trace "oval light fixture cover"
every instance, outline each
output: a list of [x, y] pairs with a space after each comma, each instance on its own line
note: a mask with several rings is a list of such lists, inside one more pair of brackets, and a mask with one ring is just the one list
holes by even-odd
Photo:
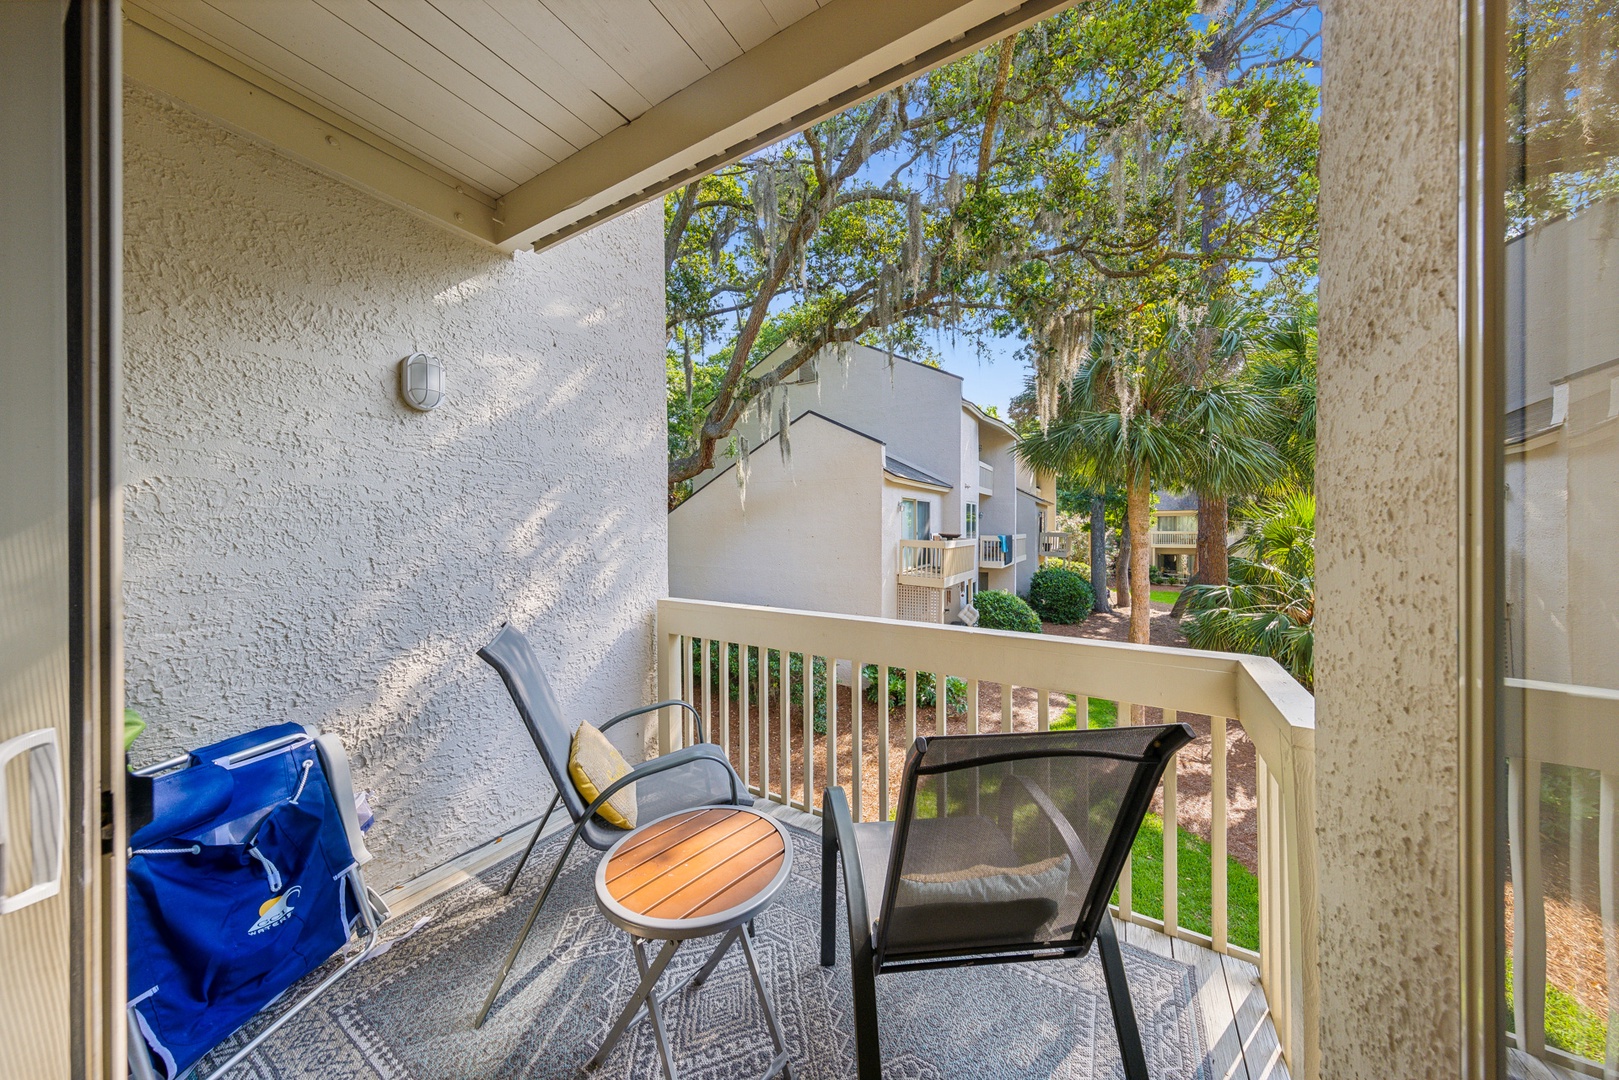
[[399, 365], [400, 393], [406, 404], [419, 411], [429, 411], [438, 407], [445, 399], [443, 366], [439, 358], [431, 354], [416, 352], [403, 359]]

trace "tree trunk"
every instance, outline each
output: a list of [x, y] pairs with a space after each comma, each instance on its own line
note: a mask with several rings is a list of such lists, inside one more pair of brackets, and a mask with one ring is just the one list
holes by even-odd
[[1200, 496], [1197, 525], [1197, 580], [1201, 583], [1224, 586], [1229, 583], [1229, 565], [1227, 545], [1228, 521], [1228, 500], [1223, 497], [1216, 498]]
[[1131, 547], [1129, 528], [1127, 522], [1120, 528], [1119, 541], [1116, 555], [1115, 576], [1115, 607], [1124, 608], [1129, 607]]
[[1106, 613], [1112, 610], [1108, 595], [1108, 582], [1106, 561], [1105, 504], [1102, 496], [1094, 496], [1090, 502], [1090, 554], [1091, 582], [1095, 599], [1095, 611]]
[[1150, 626], [1151, 614], [1149, 568], [1151, 549], [1148, 536], [1150, 516], [1151, 488], [1150, 472], [1144, 467], [1138, 467], [1130, 476], [1127, 488], [1127, 526], [1130, 539], [1130, 557], [1129, 588], [1130, 618], [1128, 639], [1131, 643], [1150, 644]]

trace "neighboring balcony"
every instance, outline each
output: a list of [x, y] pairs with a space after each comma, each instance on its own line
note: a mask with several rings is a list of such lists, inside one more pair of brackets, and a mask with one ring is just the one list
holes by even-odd
[[993, 494], [994, 471], [992, 465], [979, 460], [979, 495], [984, 496], [989, 496]]
[[976, 571], [973, 548], [975, 541], [968, 539], [952, 540], [901, 540], [897, 578], [899, 584], [938, 589], [944, 589], [972, 581]]
[[991, 535], [981, 536], [979, 540], [979, 564], [981, 569], [995, 569], [1011, 567], [1027, 559], [1026, 544], [1026, 534], [1015, 534], [1010, 536], [1000, 535]]
[[1151, 545], [1156, 548], [1178, 548], [1195, 549], [1197, 540], [1197, 532], [1193, 530], [1161, 530], [1155, 529], [1150, 532]]
[[1074, 534], [1066, 532], [1042, 532], [1039, 537], [1039, 553], [1042, 558], [1068, 558], [1072, 556], [1075, 545], [1075, 539]]

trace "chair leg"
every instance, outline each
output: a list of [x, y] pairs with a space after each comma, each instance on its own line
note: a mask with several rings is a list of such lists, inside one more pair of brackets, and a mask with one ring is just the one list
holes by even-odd
[[869, 947], [852, 949], [851, 966], [855, 1028], [856, 1059], [858, 1080], [883, 1080], [873, 958]]
[[837, 869], [838, 851], [835, 839], [829, 834], [832, 830], [828, 828], [822, 835], [823, 863], [822, 872], [821, 923], [821, 949], [820, 962], [823, 967], [833, 967], [836, 961], [836, 917]]
[[526, 847], [524, 852], [500, 893], [504, 897], [510, 893], [516, 882], [538, 840], [541, 836], [550, 817], [556, 808], [560, 800], [560, 793], [557, 793], [540, 821]]
[[485, 1000], [474, 1021], [474, 1028], [481, 1028], [523, 946], [540, 911], [553, 888], [579, 834], [582, 823], [576, 825], [547, 882], [527, 918], [518, 936], [506, 957]]
[[1111, 914], [1104, 914], [1096, 937], [1119, 1045], [1124, 1064], [1126, 1080], [1149, 1080], [1143, 1047], [1127, 984], [1120, 950]]

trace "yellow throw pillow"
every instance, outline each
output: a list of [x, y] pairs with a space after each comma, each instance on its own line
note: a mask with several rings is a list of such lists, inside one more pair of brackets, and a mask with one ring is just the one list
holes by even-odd
[[[576, 789], [587, 805], [594, 801], [602, 791], [631, 771], [631, 767], [601, 731], [585, 722], [579, 727], [572, 740], [568, 770]], [[616, 792], [596, 813], [609, 824], [625, 830], [635, 828], [637, 811], [635, 785], [631, 784]]]

